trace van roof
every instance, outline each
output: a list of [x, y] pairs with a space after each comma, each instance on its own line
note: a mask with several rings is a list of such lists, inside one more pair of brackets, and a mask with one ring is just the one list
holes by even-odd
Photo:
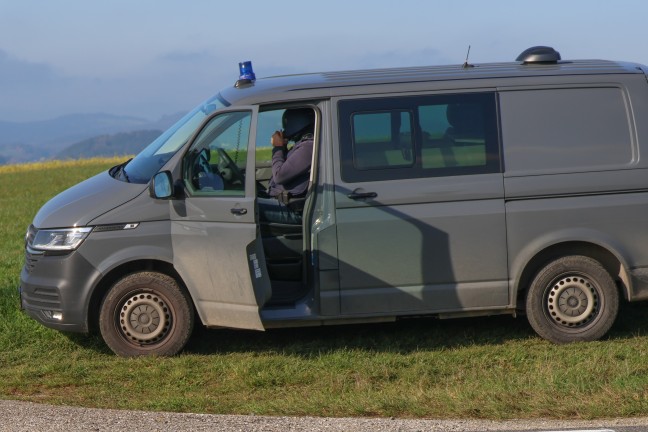
[[237, 88], [233, 86], [221, 90], [221, 96], [233, 105], [252, 104], [293, 99], [303, 99], [333, 96], [337, 94], [348, 94], [351, 87], [366, 86], [446, 81], [547, 76], [628, 74], [643, 74], [648, 70], [645, 66], [634, 63], [599, 60], [575, 60], [544, 63], [524, 64], [520, 62], [509, 62], [476, 64], [465, 67], [458, 65], [429, 66], [325, 72], [277, 76], [258, 79], [252, 83]]

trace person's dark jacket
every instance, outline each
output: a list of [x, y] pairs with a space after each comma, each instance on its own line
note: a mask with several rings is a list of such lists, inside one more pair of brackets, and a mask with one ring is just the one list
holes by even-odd
[[305, 195], [307, 189], [310, 176], [310, 169], [314, 143], [312, 134], [308, 134], [303, 137], [287, 153], [285, 147], [274, 147], [272, 153], [272, 177], [269, 184], [268, 192], [270, 196], [275, 197], [279, 196], [282, 192], [289, 192], [291, 196], [299, 197]]

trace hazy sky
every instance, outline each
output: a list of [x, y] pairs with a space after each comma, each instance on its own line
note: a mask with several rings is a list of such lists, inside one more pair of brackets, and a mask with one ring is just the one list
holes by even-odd
[[257, 77], [288, 73], [349, 69], [462, 63], [471, 44], [470, 62], [511, 61], [523, 50], [534, 45], [551, 45], [566, 59], [600, 58], [648, 63], [648, 47], [645, 22], [648, 15], [648, 0], [550, 0], [536, 1], [514, 0], [400, 0], [246, 1], [188, 0], [0, 0], [0, 120], [23, 121], [46, 119], [70, 113], [100, 112], [156, 119], [162, 115], [188, 110], [223, 87], [232, 85], [238, 76], [238, 61], [252, 60]]

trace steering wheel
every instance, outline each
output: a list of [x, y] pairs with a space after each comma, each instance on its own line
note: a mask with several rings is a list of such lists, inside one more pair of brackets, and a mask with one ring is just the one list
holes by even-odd
[[193, 179], [194, 185], [197, 189], [201, 190], [205, 189], [222, 190], [224, 189], [224, 185], [223, 180], [218, 173], [215, 173], [209, 162], [209, 150], [203, 149], [198, 154], [194, 163], [194, 172]]
[[[218, 166], [218, 170], [223, 178], [228, 180], [230, 184], [236, 184], [237, 182], [244, 186], [245, 182], [245, 178], [244, 174], [234, 161], [231, 158], [226, 151], [221, 148], [217, 149], [219, 156], [220, 162]], [[227, 170], [231, 171], [231, 175], [226, 171]]]

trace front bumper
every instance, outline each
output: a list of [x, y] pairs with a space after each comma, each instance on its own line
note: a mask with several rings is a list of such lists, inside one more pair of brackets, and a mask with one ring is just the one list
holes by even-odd
[[77, 250], [63, 255], [57, 254], [48, 254], [27, 249], [25, 263], [21, 272], [20, 287], [21, 306], [28, 315], [45, 326], [59, 330], [73, 332], [88, 332], [88, 308], [92, 284], [99, 278], [100, 274]]

